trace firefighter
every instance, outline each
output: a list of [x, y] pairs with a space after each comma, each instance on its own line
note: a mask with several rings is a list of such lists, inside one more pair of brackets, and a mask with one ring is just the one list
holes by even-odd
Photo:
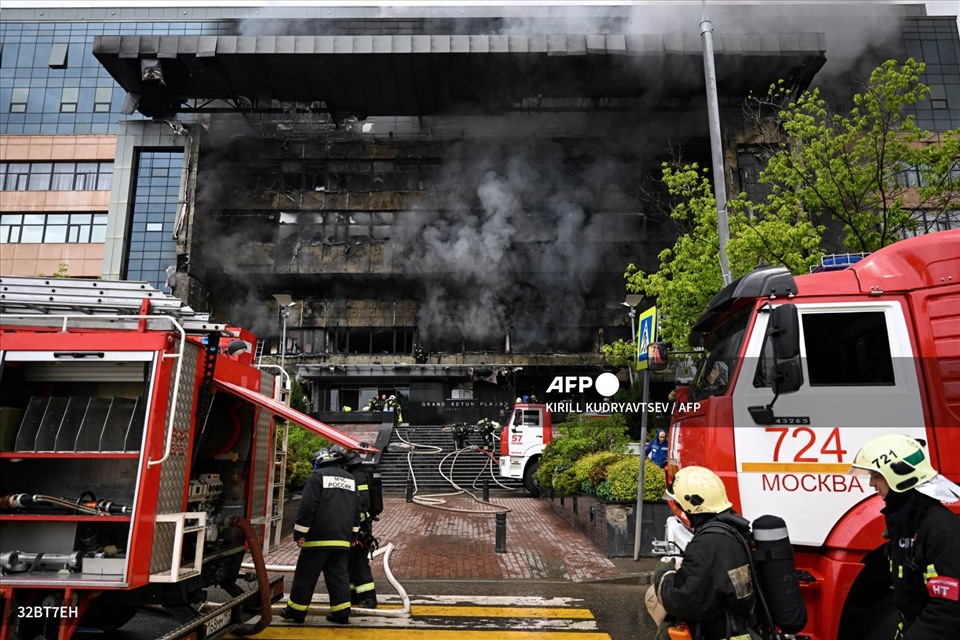
[[902, 434], [889, 434], [870, 439], [857, 454], [852, 465], [854, 473], [869, 473], [871, 485], [884, 500], [885, 506], [882, 510], [887, 528], [884, 534], [890, 541], [885, 549], [890, 562], [894, 604], [900, 612], [901, 619], [896, 638], [902, 640], [923, 640], [937, 638], [960, 638], [960, 518], [942, 504], [960, 501], [960, 487], [940, 474], [932, 467], [925, 450], [925, 442]]
[[378, 541], [372, 533], [373, 521], [378, 519], [383, 509], [383, 496], [379, 469], [371, 465], [365, 465], [361, 456], [355, 452], [350, 452], [345, 457], [344, 466], [354, 477], [360, 497], [360, 516], [359, 531], [351, 547], [348, 568], [351, 596], [351, 604], [370, 609], [377, 608], [376, 589], [370, 565], [370, 555], [378, 548]]
[[[691, 637], [696, 640], [749, 640], [752, 630], [751, 619], [756, 599], [747, 551], [736, 538], [725, 531], [725, 526], [707, 526], [715, 522], [730, 526], [741, 535], [749, 535], [749, 522], [734, 511], [719, 477], [704, 467], [690, 466], [678, 471], [667, 494], [687, 516], [695, 534], [684, 551], [680, 566], [665, 561], [655, 574], [653, 584], [657, 598], [669, 615], [690, 625]], [[657, 638], [682, 637], [667, 634], [672, 622], [662, 623]]]
[[453, 435], [455, 442], [455, 446], [456, 450], [464, 449], [467, 445], [469, 430], [470, 430], [468, 425], [464, 423], [455, 423], [452, 428]]
[[315, 470], [306, 483], [298, 510], [293, 536], [296, 543], [301, 550], [296, 566], [287, 606], [279, 613], [281, 617], [299, 623], [303, 623], [319, 576], [323, 573], [330, 601], [330, 613], [325, 617], [330, 623], [347, 624], [350, 614], [350, 590], [348, 574], [348, 563], [351, 544], [359, 528], [359, 512], [360, 500], [354, 477], [342, 467], [345, 452], [338, 444], [330, 450], [322, 449], [315, 454], [314, 461]]
[[476, 423], [477, 430], [483, 440], [483, 449], [487, 451], [494, 451], [494, 436], [500, 425], [488, 418], [484, 418]]

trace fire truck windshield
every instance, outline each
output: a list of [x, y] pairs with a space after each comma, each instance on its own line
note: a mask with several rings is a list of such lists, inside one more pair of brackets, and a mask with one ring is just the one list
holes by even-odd
[[753, 307], [748, 306], [735, 313], [721, 323], [705, 342], [706, 354], [702, 359], [694, 387], [694, 400], [699, 400], [707, 397], [725, 394], [729, 385], [736, 365]]

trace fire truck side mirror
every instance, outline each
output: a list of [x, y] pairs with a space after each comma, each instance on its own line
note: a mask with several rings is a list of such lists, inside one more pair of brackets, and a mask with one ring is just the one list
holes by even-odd
[[660, 342], [649, 343], [647, 350], [647, 368], [651, 371], [662, 371], [667, 367], [669, 359], [668, 351], [666, 343]]
[[775, 356], [780, 359], [791, 359], [800, 356], [799, 339], [799, 323], [796, 305], [792, 304], [786, 304], [775, 307], [771, 315], [770, 326], [768, 332], [773, 341], [773, 345]]

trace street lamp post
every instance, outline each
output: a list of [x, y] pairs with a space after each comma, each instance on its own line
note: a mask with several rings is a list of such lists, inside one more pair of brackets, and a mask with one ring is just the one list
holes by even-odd
[[273, 296], [280, 306], [280, 313], [282, 321], [282, 335], [280, 353], [281, 360], [280, 364], [281, 368], [285, 368], [286, 336], [288, 319], [290, 315], [290, 309], [295, 303], [290, 295], [286, 294], [274, 294]]
[[[644, 296], [639, 294], [628, 294], [622, 305], [628, 307], [629, 311], [630, 324], [631, 328], [631, 341], [636, 344], [636, 306], [643, 300]], [[627, 366], [631, 389], [633, 388], [634, 378], [633, 366]], [[633, 358], [636, 362], [636, 349], [634, 349], [634, 354]]]

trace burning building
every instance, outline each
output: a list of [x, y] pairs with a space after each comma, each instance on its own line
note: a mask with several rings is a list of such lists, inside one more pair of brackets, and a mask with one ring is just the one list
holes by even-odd
[[[266, 357], [279, 355], [310, 384], [314, 411], [362, 407], [373, 395], [403, 395], [407, 420], [495, 417], [501, 405], [522, 394], [542, 394], [554, 376], [601, 371], [600, 345], [631, 335], [623, 300], [623, 270], [629, 262], [651, 271], [677, 232], [652, 202], [660, 163], [677, 158], [710, 164], [698, 2], [560, 8], [514, 6], [346, 7], [90, 11], [83, 18], [19, 8], [6, 19], [21, 26], [96, 22], [77, 57], [94, 59], [121, 89], [106, 108], [131, 116], [117, 126], [111, 189], [103, 238], [103, 277], [148, 279], [222, 320], [250, 328], [264, 339]], [[922, 7], [885, 5], [869, 10], [857, 5], [809, 8], [798, 2], [787, 9], [736, 5], [712, 9], [725, 161], [730, 188], [754, 190], [757, 165], [740, 108], [746, 96], [782, 79], [799, 91], [824, 80], [849, 92], [852, 78], [887, 57], [926, 57], [933, 100], [917, 109], [921, 126], [942, 130], [960, 127], [960, 47], [953, 19], [925, 17]], [[33, 134], [26, 125], [18, 132], [13, 118], [4, 134]], [[5, 48], [15, 32], [4, 24]]]

